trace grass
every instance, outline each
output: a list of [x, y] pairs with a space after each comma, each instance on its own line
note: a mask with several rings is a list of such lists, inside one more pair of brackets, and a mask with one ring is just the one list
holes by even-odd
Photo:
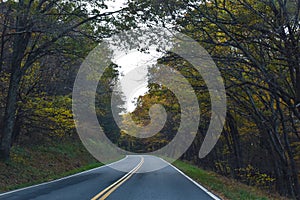
[[197, 182], [204, 186], [218, 196], [223, 199], [238, 200], [259, 200], [278, 199], [283, 199], [281, 200], [288, 199], [275, 194], [269, 194], [257, 188], [248, 186], [231, 179], [221, 176], [213, 172], [207, 171], [204, 170], [186, 162], [181, 161], [177, 161], [172, 164], [182, 171], [187, 175]]
[[37, 145], [27, 146], [16, 146], [12, 148], [11, 157], [10, 161], [5, 163], [0, 162], [0, 192], [3, 192], [25, 187], [44, 182], [50, 181], [73, 174], [77, 173], [101, 166], [103, 164], [94, 159], [85, 149], [79, 140], [75, 139], [59, 142], [59, 141], [48, 143], [42, 146]]

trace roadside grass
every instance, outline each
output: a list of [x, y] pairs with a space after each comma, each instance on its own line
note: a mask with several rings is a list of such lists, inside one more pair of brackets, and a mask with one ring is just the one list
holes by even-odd
[[178, 161], [173, 162], [173, 165], [182, 171], [187, 175], [197, 182], [205, 187], [221, 198], [225, 200], [229, 199], [232, 200], [260, 200], [279, 199], [286, 200], [287, 198], [274, 194], [270, 194], [266, 192], [254, 187], [248, 186], [232, 179], [227, 178], [210, 171], [206, 171], [193, 165], [183, 161]]
[[23, 147], [19, 146], [12, 147], [11, 158], [7, 163], [0, 162], [0, 192], [4, 192], [29, 186], [49, 181], [84, 171], [101, 166], [103, 164], [94, 159], [85, 149], [79, 140], [73, 139], [60, 142], [55, 142], [39, 146], [31, 145]]

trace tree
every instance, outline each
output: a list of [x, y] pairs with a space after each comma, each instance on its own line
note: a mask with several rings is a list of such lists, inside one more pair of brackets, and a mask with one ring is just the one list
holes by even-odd
[[[299, 112], [300, 78], [299, 73], [300, 67], [299, 63], [300, 51], [300, 25], [299, 21], [300, 1], [270, 0], [263, 1], [241, 0], [234, 1], [228, 0], [199, 1], [189, 0], [181, 1], [171, 0], [167, 1], [135, 1], [140, 6], [149, 8], [148, 20], [157, 21], [161, 18], [160, 24], [173, 23], [173, 26], [196, 40], [209, 51], [225, 78], [230, 109], [227, 120], [227, 125], [224, 130], [225, 140], [221, 139], [215, 150], [212, 154], [215, 159], [226, 161], [223, 168], [228, 167], [228, 160], [222, 151], [227, 153], [226, 142], [230, 151], [234, 152], [237, 161], [242, 163], [230, 167], [244, 166], [243, 162], [247, 162], [248, 157], [242, 157], [237, 154], [238, 144], [238, 136], [242, 136], [244, 143], [249, 142], [254, 145], [242, 145], [246, 150], [251, 149], [256, 150], [250, 156], [268, 153], [262, 158], [275, 165], [266, 167], [257, 162], [251, 161], [257, 166], [276, 178], [276, 190], [282, 194], [291, 196], [300, 200], [299, 174], [296, 157], [299, 152], [295, 147], [299, 142]], [[254, 124], [256, 128], [245, 133], [242, 126], [252, 127]], [[207, 163], [212, 164], [214, 159], [207, 157]], [[248, 139], [252, 133], [257, 140]]]
[[[298, 136], [297, 130], [288, 130], [287, 127], [295, 123], [296, 118], [290, 117], [291, 112], [299, 120], [298, 102], [299, 100], [299, 65], [298, 59], [300, 54], [299, 47], [299, 17], [300, 7], [299, 2], [275, 1], [258, 2], [244, 1], [218, 1], [206, 2], [202, 4], [196, 5], [189, 2], [191, 10], [182, 21], [185, 25], [186, 29], [186, 33], [197, 33], [200, 42], [207, 46], [227, 79], [228, 87], [235, 87], [227, 90], [230, 96], [235, 96], [234, 100], [240, 99], [243, 95], [246, 101], [237, 100], [241, 104], [248, 105], [247, 108], [252, 110], [252, 118], [258, 127], [262, 134], [266, 134], [266, 138], [272, 148], [269, 150], [271, 155], [274, 155], [273, 159], [279, 160], [277, 164], [282, 171], [276, 174], [278, 190], [281, 194], [291, 195], [295, 198], [300, 198], [299, 193], [298, 171], [295, 163], [294, 150], [291, 146], [291, 140], [294, 141]], [[239, 86], [245, 89], [239, 93], [236, 93]], [[284, 182], [288, 184], [281, 184]]]
[[[72, 46], [59, 46], [60, 43], [64, 44], [68, 39], [74, 39], [80, 42], [79, 39], [86, 37], [92, 38], [98, 40], [111, 34], [121, 26], [120, 22], [114, 26], [114, 15], [121, 12], [120, 10], [111, 12], [105, 12], [106, 6], [104, 2], [92, 1], [83, 1], [77, 2], [53, 0], [41, 0], [37, 1], [29, 0], [14, 1], [10, 0], [1, 3], [1, 7], [4, 8], [4, 15], [1, 15], [2, 26], [1, 31], [2, 45], [1, 58], [1, 69], [6, 68], [9, 72], [9, 81], [8, 94], [6, 100], [2, 137], [0, 148], [0, 158], [5, 160], [9, 159], [9, 155], [16, 115], [17, 107], [18, 92], [22, 78], [31, 67], [37, 62], [41, 62], [47, 56], [70, 54], [77, 55], [72, 50]], [[122, 24], [122, 28], [127, 27]]]
[[[118, 87], [119, 82], [118, 83], [119, 78], [118, 65], [113, 64], [107, 68], [104, 72], [98, 86], [95, 99], [96, 99], [95, 106], [96, 112], [98, 119], [99, 123], [103, 129], [103, 130], [106, 135], [113, 143], [117, 145], [119, 141], [120, 135], [120, 129], [116, 123], [113, 115], [112, 106], [115, 106], [115, 112], [118, 114], [122, 113], [126, 110], [123, 107], [124, 103], [124, 99], [122, 91], [118, 88], [114, 91], [114, 87]], [[112, 104], [112, 95], [114, 95], [114, 101]]]

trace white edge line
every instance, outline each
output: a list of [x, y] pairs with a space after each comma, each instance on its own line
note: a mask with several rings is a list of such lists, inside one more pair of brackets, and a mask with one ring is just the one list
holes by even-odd
[[202, 190], [207, 193], [207, 194], [215, 200], [221, 200], [221, 199], [207, 189], [198, 183], [188, 176], [183, 172], [168, 162], [161, 158], [159, 158], [173, 168], [177, 171], [182, 175], [185, 177], [197, 186]]
[[126, 155], [125, 158], [122, 159], [115, 162], [111, 163], [107, 165], [105, 165], [92, 169], [75, 174], [71, 175], [61, 178], [47, 182], [46, 182], [39, 184], [23, 188], [22, 188], [15, 190], [3, 193], [0, 194], [0, 197], [3, 196], [14, 193], [29, 189], [35, 188], [36, 187], [43, 186], [49, 184], [58, 182], [64, 180], [80, 175], [94, 171], [102, 168], [111, 166], [112, 165], [120, 162], [128, 158], [128, 155]]

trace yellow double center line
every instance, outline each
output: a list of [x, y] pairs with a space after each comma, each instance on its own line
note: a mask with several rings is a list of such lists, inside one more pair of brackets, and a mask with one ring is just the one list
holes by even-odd
[[144, 158], [142, 157], [141, 156], [141, 160], [139, 164], [133, 169], [125, 175], [115, 182], [103, 190], [101, 192], [91, 199], [92, 200], [104, 200], [113, 192], [118, 188], [125, 182], [135, 173], [139, 170], [144, 162]]

